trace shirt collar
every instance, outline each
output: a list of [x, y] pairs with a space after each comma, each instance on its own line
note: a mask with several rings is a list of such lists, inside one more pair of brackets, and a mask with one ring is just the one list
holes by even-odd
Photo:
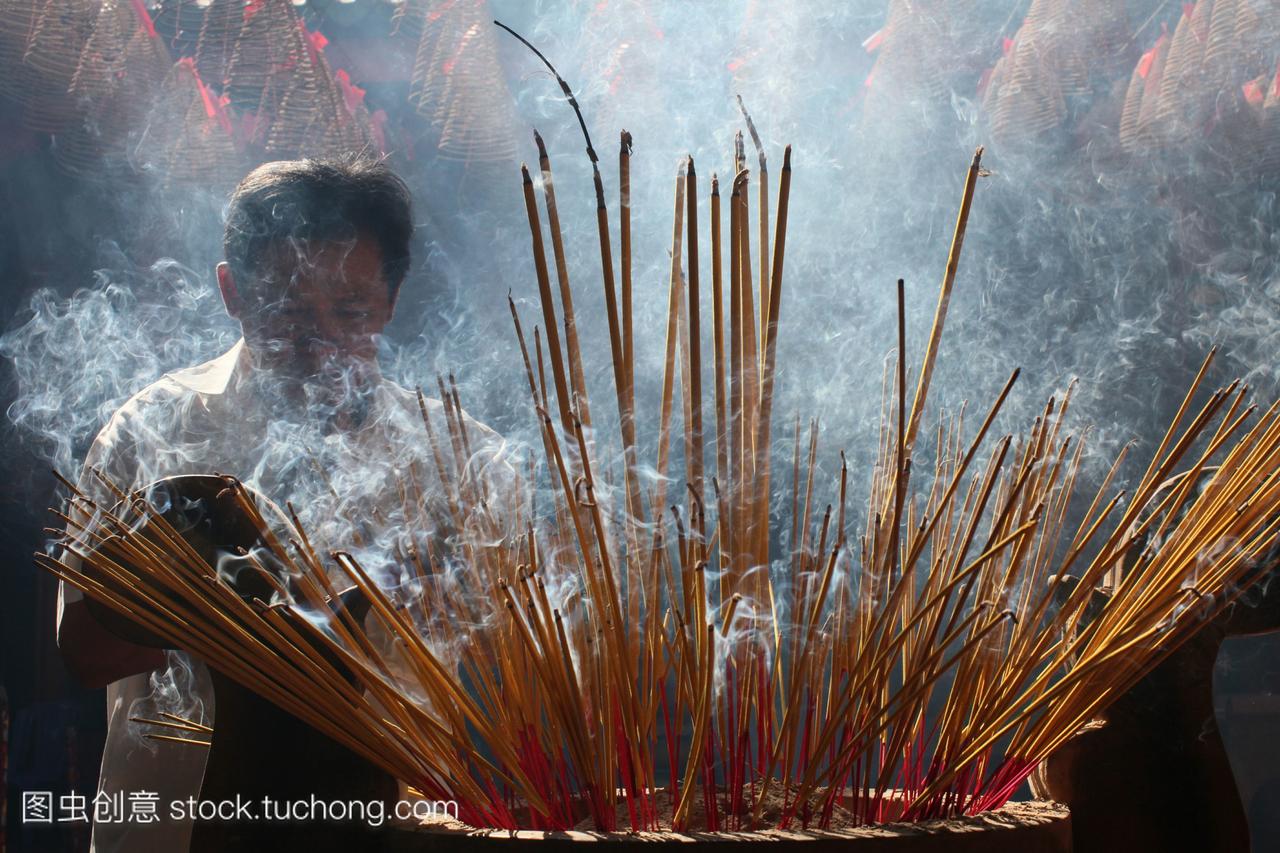
[[248, 367], [244, 340], [240, 339], [233, 347], [221, 356], [199, 365], [172, 372], [168, 377], [174, 382], [186, 389], [201, 395], [220, 395], [226, 393], [234, 377], [242, 376]]
[[[216, 358], [199, 365], [169, 373], [168, 378], [181, 387], [204, 398], [207, 406], [211, 397], [217, 397], [230, 404], [232, 399], [239, 401], [247, 394], [254, 396], [256, 384], [250, 380], [253, 370], [245, 341], [241, 337], [230, 350]], [[388, 391], [388, 383], [375, 363], [371, 368], [368, 403], [377, 406], [385, 405]]]

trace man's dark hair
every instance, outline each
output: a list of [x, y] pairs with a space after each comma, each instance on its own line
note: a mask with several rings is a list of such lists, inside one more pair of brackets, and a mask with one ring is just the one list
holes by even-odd
[[409, 268], [412, 230], [411, 195], [405, 183], [381, 160], [360, 156], [340, 159], [309, 159], [270, 162], [257, 167], [242, 180], [230, 197], [224, 233], [224, 256], [238, 282], [251, 287], [271, 246], [289, 242], [303, 243], [354, 240], [361, 236], [375, 239], [380, 249], [382, 273], [394, 297]]

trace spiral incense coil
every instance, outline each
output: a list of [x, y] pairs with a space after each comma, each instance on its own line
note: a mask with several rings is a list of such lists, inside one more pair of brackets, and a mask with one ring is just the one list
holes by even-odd
[[230, 119], [215, 92], [206, 87], [198, 74], [193, 59], [176, 62], [163, 81], [147, 122], [145, 133], [138, 147], [142, 166], [155, 170], [169, 186], [184, 185], [231, 187], [243, 174], [247, 165], [234, 143]]
[[981, 108], [984, 114], [989, 115], [993, 114], [1000, 99], [1000, 93], [1006, 81], [1009, 65], [1003, 56], [992, 68], [985, 80], [980, 82], [982, 102], [981, 100]]
[[[314, 75], [315, 71], [309, 59], [301, 21], [288, 0], [260, 0], [242, 7], [242, 25], [235, 38], [225, 77], [225, 91], [235, 109], [256, 109], [261, 113], [273, 117], [295, 77], [299, 75]], [[210, 80], [202, 71], [202, 79]]]
[[[438, 3], [433, 0], [406, 0], [393, 16], [393, 26], [397, 34], [415, 39], [417, 43], [411, 77], [409, 101], [416, 106], [422, 103], [430, 105], [439, 101], [443, 90], [443, 75], [435, 61], [440, 39], [447, 32], [452, 32], [449, 17], [459, 13], [449, 4]], [[430, 109], [424, 112], [420, 107], [419, 112], [430, 117]]]
[[1236, 42], [1235, 29], [1238, 5], [1243, 0], [1213, 0], [1203, 62], [1206, 89], [1216, 92], [1225, 89], [1231, 81], [1241, 82], [1238, 78], [1241, 66]]
[[1123, 6], [1110, 0], [1087, 0], [1073, 15], [1084, 18], [1089, 35], [1077, 42], [1083, 48], [1089, 48], [1089, 60], [1094, 66], [1094, 70], [1113, 71], [1127, 60], [1127, 51], [1132, 41], [1133, 33]]
[[126, 45], [132, 35], [141, 25], [132, 8], [118, 0], [107, 0], [99, 5], [91, 32], [82, 49], [68, 88], [73, 98], [81, 102], [112, 97], [126, 73]]
[[108, 167], [123, 166], [129, 158], [138, 133], [143, 128], [168, 66], [164, 48], [157, 39], [136, 30], [125, 46], [125, 66], [111, 87], [101, 86], [102, 94], [92, 98], [77, 97], [76, 102], [82, 109], [73, 126], [55, 137], [54, 156], [61, 167], [74, 174], [104, 181], [110, 174]]
[[108, 0], [100, 6], [98, 18], [83, 51], [68, 91], [78, 111], [74, 123], [55, 138], [54, 156], [61, 167], [74, 174], [103, 179], [110, 173], [106, 166], [124, 162], [131, 136], [142, 126], [170, 63], [167, 53], [144, 10], [126, 0]]
[[[154, 27], [164, 43], [175, 56], [193, 56], [198, 46], [200, 34], [214, 0], [161, 0], [157, 3], [152, 0], [144, 0], [154, 23]], [[222, 79], [220, 75], [214, 79]]]
[[1280, 5], [1273, 0], [1201, 0], [1185, 8], [1172, 35], [1166, 31], [1138, 63], [1125, 98], [1120, 129], [1121, 145], [1133, 154], [1152, 149], [1193, 150], [1198, 148], [1229, 165], [1230, 170], [1271, 171], [1276, 161], [1273, 151], [1276, 126], [1272, 117], [1280, 39]]
[[1184, 14], [1177, 27], [1165, 67], [1156, 120], [1166, 125], [1164, 135], [1167, 140], [1184, 140], [1201, 135], [1210, 113], [1216, 92], [1210, 86], [1205, 70], [1212, 15], [1213, 0], [1198, 0], [1189, 15]]
[[245, 25], [247, 10], [246, 0], [212, 0], [204, 4], [199, 0], [185, 0], [196, 7], [192, 11], [200, 16], [194, 58], [196, 68], [202, 80], [219, 87], [227, 81], [232, 58], [235, 54]]
[[412, 72], [409, 100], [418, 113], [429, 119], [438, 136], [439, 155], [464, 162], [510, 161], [515, 157], [515, 121], [510, 107], [511, 98], [498, 56], [496, 37], [484, 0], [461, 0], [457, 2], [421, 3], [405, 15], [421, 29]]
[[995, 106], [990, 118], [993, 139], [1006, 144], [1013, 141], [1033, 139], [1061, 126], [1067, 111], [1065, 96], [1059, 80], [1042, 62], [1033, 42], [1028, 40], [1016, 44], [1004, 63], [1006, 75], [995, 98]]
[[1021, 27], [991, 73], [983, 104], [991, 125], [993, 138], [1005, 144], [1037, 138], [1060, 126], [1067, 116], [1067, 99], [1090, 92], [1091, 65], [1098, 60], [1094, 54], [1105, 52], [1114, 40], [1115, 16], [1104, 9], [1090, 10], [1070, 9], [1060, 0], [1034, 0]]
[[1142, 103], [1142, 97], [1145, 86], [1145, 78], [1141, 72], [1139, 67], [1135, 67], [1127, 87], [1122, 107], [1118, 133], [1119, 139], [1123, 149], [1132, 153], [1138, 149], [1137, 131], [1138, 121]]
[[330, 156], [364, 149], [370, 142], [369, 131], [348, 108], [320, 48], [314, 44], [305, 45], [301, 60], [287, 77], [278, 105], [274, 107], [265, 146], [266, 153], [273, 157]]
[[1134, 145], [1146, 148], [1154, 146], [1160, 138], [1161, 134], [1156, 121], [1159, 103], [1159, 96], [1164, 70], [1171, 44], [1171, 37], [1166, 32], [1157, 40], [1156, 44], [1140, 62], [1140, 69], [1144, 71], [1141, 98], [1134, 135]]
[[876, 60], [868, 75], [866, 99], [863, 112], [863, 123], [877, 124], [887, 117], [900, 115], [903, 102], [938, 105], [946, 102], [954, 84], [954, 77], [972, 52], [977, 5], [974, 1], [944, 2], [937, 0], [892, 0], [880, 34]]
[[0, 17], [0, 94], [16, 97], [21, 94], [21, 67], [31, 39], [38, 15], [44, 4], [39, 0], [8, 0]]
[[1280, 34], [1280, 22], [1276, 21], [1280, 11], [1272, 0], [1215, 0], [1210, 17], [1207, 42], [1203, 62], [1206, 96], [1213, 97], [1227, 89], [1240, 86], [1262, 72], [1275, 72], [1276, 44]]
[[383, 135], [383, 127], [378, 123], [385, 120], [385, 112], [377, 118], [371, 114], [365, 101], [365, 90], [358, 87], [350, 78], [349, 74], [344, 69], [339, 69], [333, 75], [340, 101], [353, 123], [361, 148], [373, 146], [372, 150], [387, 153], [387, 141]]
[[46, 0], [36, 18], [23, 60], [16, 72], [16, 98], [24, 105], [24, 125], [32, 131], [57, 132], [70, 127], [76, 116], [76, 108], [68, 93], [69, 86], [97, 17], [98, 4], [90, 0]]
[[1027, 43], [1035, 42], [1035, 49], [1041, 56], [1045, 75], [1056, 78], [1052, 87], [1066, 97], [1085, 95], [1091, 91], [1089, 62], [1093, 46], [1081, 43], [1091, 37], [1094, 27], [1090, 25], [1089, 10], [1081, 7], [1092, 4], [1071, 3], [1067, 0], [1038, 0], [1038, 4], [1046, 7], [1043, 21], [1033, 29]]
[[902, 94], [934, 99], [945, 93], [948, 84], [945, 68], [940, 67], [939, 58], [954, 55], [952, 42], [955, 29], [954, 17], [965, 13], [966, 9], [942, 10], [937, 3], [920, 3], [909, 0], [894, 0], [888, 12], [878, 55], [871, 74], [874, 88], [900, 89]]
[[1190, 16], [1183, 13], [1173, 33], [1164, 65], [1159, 88], [1154, 94], [1155, 100], [1151, 113], [1151, 124], [1162, 143], [1174, 143], [1187, 139], [1192, 133], [1191, 113], [1195, 104], [1202, 100], [1202, 94], [1196, 86], [1199, 71], [1203, 61], [1203, 45], [1192, 33]]
[[1272, 172], [1276, 166], [1275, 117], [1277, 59], [1280, 55], [1280, 6], [1273, 0], [1218, 0], [1211, 22], [1204, 74], [1208, 84], [1204, 93], [1204, 116], [1212, 121], [1214, 151], [1235, 168], [1261, 173]]
[[1083, 3], [1072, 3], [1067, 0], [1034, 0], [1021, 26], [991, 74], [982, 106], [991, 124], [993, 138], [1005, 144], [1037, 138], [1061, 126], [1068, 114], [1068, 99], [1091, 94], [1093, 76], [1115, 63], [1121, 55], [1128, 31], [1122, 13], [1105, 0], [1087, 0]]
[[1239, 0], [1235, 20], [1236, 55], [1238, 61], [1244, 68], [1255, 69], [1269, 63], [1274, 65], [1277, 30], [1277, 17], [1280, 13], [1280, 5], [1274, 0]]

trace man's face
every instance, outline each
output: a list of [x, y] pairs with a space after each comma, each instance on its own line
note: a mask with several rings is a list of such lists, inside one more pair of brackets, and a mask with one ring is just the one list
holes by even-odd
[[243, 288], [237, 281], [238, 306], [227, 305], [241, 322], [250, 351], [271, 369], [301, 378], [316, 377], [358, 362], [373, 363], [376, 353], [376, 339], [390, 319], [395, 305], [382, 272], [381, 253], [376, 240], [362, 237], [353, 241], [314, 242], [309, 244], [283, 242], [270, 249], [259, 270], [258, 280]]

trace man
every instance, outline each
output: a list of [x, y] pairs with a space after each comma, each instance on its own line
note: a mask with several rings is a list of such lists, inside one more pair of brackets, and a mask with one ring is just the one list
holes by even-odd
[[[358, 551], [374, 576], [394, 584], [410, 536], [431, 535], [445, 526], [440, 484], [425, 461], [422, 415], [415, 395], [380, 376], [376, 356], [378, 337], [390, 320], [410, 262], [411, 208], [407, 186], [380, 161], [279, 161], [256, 168], [231, 195], [217, 280], [227, 311], [242, 327], [243, 337], [228, 353], [202, 365], [168, 374], [129, 400], [106, 424], [89, 451], [80, 486], [106, 506], [113, 502], [94, 469], [125, 489], [137, 489], [168, 475], [215, 472], [234, 475], [280, 505], [293, 504], [313, 542]], [[205, 761], [204, 749], [144, 737], [148, 726], [128, 721], [130, 717], [154, 719], [163, 711], [213, 726], [214, 710], [206, 668], [186, 655], [133, 645], [111, 634], [95, 620], [78, 590], [64, 585], [59, 590], [58, 642], [71, 671], [89, 686], [107, 686], [109, 724], [91, 849], [98, 852], [187, 850], [192, 824], [168, 819], [169, 803], [198, 795]], [[461, 415], [473, 454], [467, 473], [483, 477], [508, 471], [501, 440], [490, 429]], [[157, 822], [129, 821], [128, 802], [142, 792], [158, 794]], [[405, 506], [403, 483], [410, 475], [424, 484], [425, 505]], [[441, 402], [428, 400], [427, 412], [440, 426], [446, 422]]]

